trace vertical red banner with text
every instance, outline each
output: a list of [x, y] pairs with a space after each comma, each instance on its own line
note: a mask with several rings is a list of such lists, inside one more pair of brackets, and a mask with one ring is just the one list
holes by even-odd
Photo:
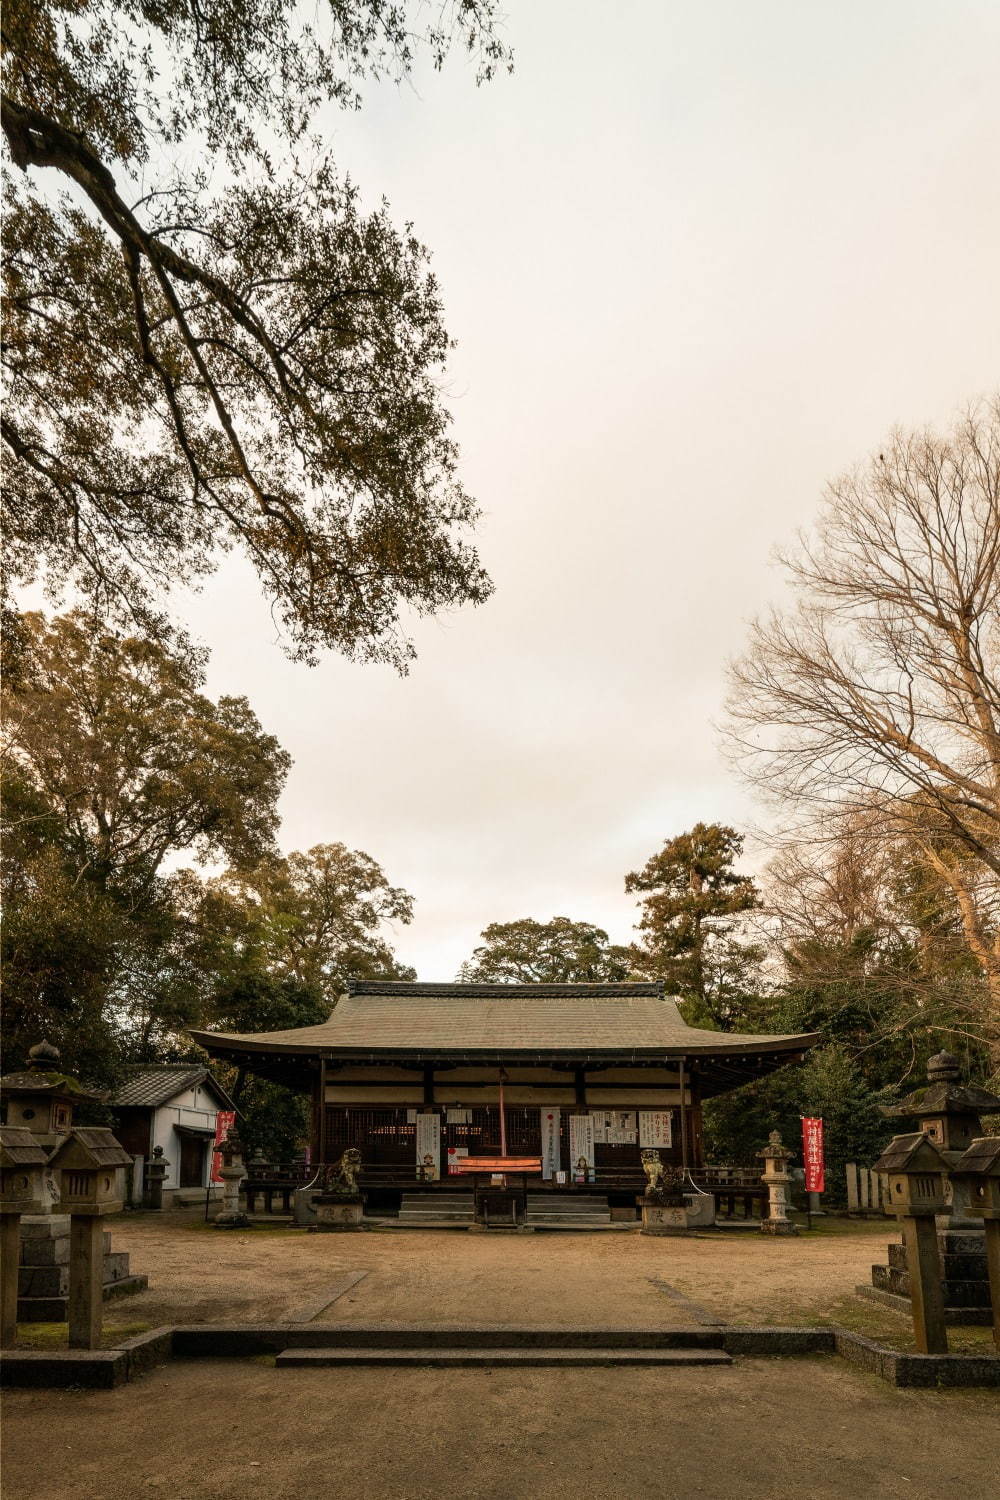
[[806, 1191], [823, 1193], [825, 1186], [824, 1138], [822, 1117], [801, 1117], [803, 1158]]
[[[235, 1111], [219, 1111], [217, 1115], [214, 1147], [217, 1148], [235, 1121]], [[212, 1158], [211, 1179], [213, 1183], [223, 1182], [219, 1174], [222, 1163], [222, 1159], [218, 1149], [214, 1149]]]

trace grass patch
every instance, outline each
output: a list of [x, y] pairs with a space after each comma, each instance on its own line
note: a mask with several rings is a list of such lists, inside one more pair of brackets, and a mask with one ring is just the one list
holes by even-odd
[[[22, 1323], [18, 1325], [17, 1349], [48, 1351], [68, 1348], [68, 1323], [39, 1323]], [[147, 1321], [132, 1321], [127, 1323], [107, 1322], [103, 1326], [99, 1348], [104, 1349], [114, 1349], [123, 1341], [149, 1330], [153, 1326]]]
[[[910, 1316], [848, 1294], [821, 1310], [784, 1310], [770, 1316], [769, 1321], [776, 1325], [791, 1327], [838, 1327], [870, 1339], [897, 1352], [912, 1353], [916, 1348]], [[996, 1350], [989, 1327], [982, 1325], [950, 1326], [947, 1331], [950, 1352], [958, 1354], [995, 1354]]]

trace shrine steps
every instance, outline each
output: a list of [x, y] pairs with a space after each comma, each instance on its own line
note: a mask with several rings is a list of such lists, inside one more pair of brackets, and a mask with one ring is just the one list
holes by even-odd
[[565, 1195], [528, 1192], [526, 1199], [526, 1224], [541, 1226], [547, 1225], [574, 1228], [586, 1228], [610, 1224], [611, 1214], [607, 1197], [595, 1195]]
[[474, 1216], [472, 1192], [468, 1191], [451, 1193], [403, 1193], [398, 1219], [400, 1225], [415, 1225], [445, 1223], [459, 1223], [472, 1224]]
[[719, 1366], [732, 1364], [731, 1356], [721, 1349], [533, 1348], [430, 1348], [405, 1349], [288, 1349], [275, 1357], [275, 1368], [312, 1368], [377, 1366], [466, 1367], [536, 1367]]

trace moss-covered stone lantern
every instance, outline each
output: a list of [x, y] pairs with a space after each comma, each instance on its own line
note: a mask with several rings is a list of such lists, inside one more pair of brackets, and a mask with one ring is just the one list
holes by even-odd
[[76, 1107], [86, 1101], [103, 1101], [108, 1094], [87, 1088], [60, 1068], [61, 1055], [58, 1048], [43, 1040], [29, 1050], [27, 1068], [4, 1075], [0, 1080], [0, 1096], [6, 1125], [25, 1128], [51, 1151], [72, 1129]]
[[885, 1207], [900, 1218], [909, 1275], [911, 1305], [917, 1349], [923, 1353], [947, 1353], [947, 1343], [940, 1259], [935, 1218], [946, 1206], [945, 1179], [949, 1164], [938, 1146], [923, 1132], [894, 1137], [872, 1168], [886, 1179]]
[[103, 1216], [120, 1210], [124, 1203], [119, 1187], [122, 1169], [133, 1160], [106, 1127], [76, 1127], [54, 1152], [49, 1165], [60, 1172], [61, 1190], [59, 1209], [71, 1215], [68, 1314], [70, 1348], [98, 1348], [102, 1321]]

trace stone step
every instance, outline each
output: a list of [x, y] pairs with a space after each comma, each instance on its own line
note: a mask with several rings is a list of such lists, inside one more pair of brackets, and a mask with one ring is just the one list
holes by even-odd
[[421, 1348], [365, 1349], [334, 1348], [286, 1349], [276, 1356], [275, 1367], [446, 1366], [532, 1367], [555, 1366], [718, 1366], [732, 1364], [731, 1356], [719, 1348], [560, 1348], [554, 1347], [514, 1348], [430, 1347]]
[[[947, 1307], [988, 1307], [990, 1303], [989, 1281], [949, 1279], [943, 1281], [945, 1303]], [[908, 1271], [891, 1266], [877, 1265], [872, 1267], [872, 1285], [878, 1289], [908, 1298], [910, 1294], [910, 1280]]]
[[[67, 1317], [68, 1296], [18, 1296], [18, 1322], [65, 1322]], [[126, 1276], [114, 1282], [107, 1281], [102, 1288], [103, 1301], [144, 1291], [148, 1288], [148, 1276], [144, 1274]]]
[[719, 1327], [687, 1326], [645, 1327], [541, 1325], [455, 1325], [341, 1322], [282, 1328], [284, 1348], [422, 1349], [429, 1348], [494, 1350], [499, 1349], [721, 1349], [725, 1338]]

